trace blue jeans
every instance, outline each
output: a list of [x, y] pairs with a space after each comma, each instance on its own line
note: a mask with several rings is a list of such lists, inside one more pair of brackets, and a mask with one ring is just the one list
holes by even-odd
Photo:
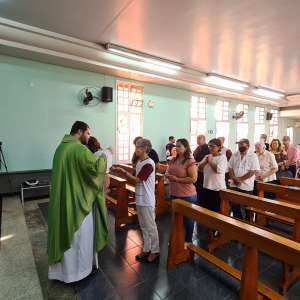
[[[191, 244], [193, 235], [194, 227], [194, 220], [184, 217], [185, 236], [185, 241]], [[178, 197], [171, 195], [171, 200], [177, 199], [181, 199], [193, 204], [197, 204], [197, 195], [190, 196], [184, 197]]]

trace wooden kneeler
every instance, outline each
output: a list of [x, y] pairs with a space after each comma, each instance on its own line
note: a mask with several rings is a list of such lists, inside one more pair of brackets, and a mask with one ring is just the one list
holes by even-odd
[[[173, 201], [172, 206], [172, 227], [169, 248], [168, 261], [167, 265], [169, 270], [179, 263], [192, 260], [194, 254], [201, 256], [235, 278], [241, 280], [240, 299], [283, 299], [282, 296], [258, 281], [258, 251], [261, 251], [292, 265], [300, 266], [300, 244], [280, 236], [254, 226], [214, 212], [178, 199]], [[191, 244], [185, 248], [184, 243], [184, 232], [183, 217], [188, 217], [209, 228], [217, 230], [226, 235], [229, 240], [236, 240], [245, 245], [246, 249], [244, 264], [242, 272], [232, 267], [203, 249]]]

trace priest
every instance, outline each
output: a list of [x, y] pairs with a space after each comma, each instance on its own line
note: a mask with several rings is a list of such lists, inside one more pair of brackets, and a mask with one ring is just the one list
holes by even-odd
[[65, 135], [61, 143], [56, 150], [53, 161], [48, 219], [48, 260], [49, 266], [48, 275], [49, 279], [62, 281], [68, 283], [78, 281], [89, 275], [92, 271], [94, 267], [98, 268], [97, 252], [101, 250], [107, 243], [107, 214], [104, 195], [104, 181], [106, 170], [106, 157], [95, 157], [85, 145], [87, 144], [90, 136], [90, 128], [85, 122], [77, 121], [73, 124], [70, 135]]

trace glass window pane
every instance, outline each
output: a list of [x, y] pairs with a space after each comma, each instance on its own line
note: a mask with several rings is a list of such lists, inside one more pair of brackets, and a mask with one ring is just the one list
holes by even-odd
[[216, 137], [221, 137], [222, 135], [225, 139], [225, 141], [224, 143], [225, 147], [228, 147], [229, 131], [229, 122], [216, 122]]
[[198, 97], [193, 95], [191, 98], [191, 109], [190, 113], [191, 123], [191, 133], [190, 131], [191, 147], [193, 149], [195, 149], [196, 145], [196, 138], [198, 134], [205, 134], [206, 132], [206, 98], [204, 97]]

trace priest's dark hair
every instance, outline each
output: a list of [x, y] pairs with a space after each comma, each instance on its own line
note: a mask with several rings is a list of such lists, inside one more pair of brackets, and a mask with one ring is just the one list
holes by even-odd
[[72, 135], [76, 134], [79, 130], [85, 131], [89, 128], [88, 124], [84, 123], [86, 122], [80, 121], [76, 121], [72, 126], [70, 133]]

